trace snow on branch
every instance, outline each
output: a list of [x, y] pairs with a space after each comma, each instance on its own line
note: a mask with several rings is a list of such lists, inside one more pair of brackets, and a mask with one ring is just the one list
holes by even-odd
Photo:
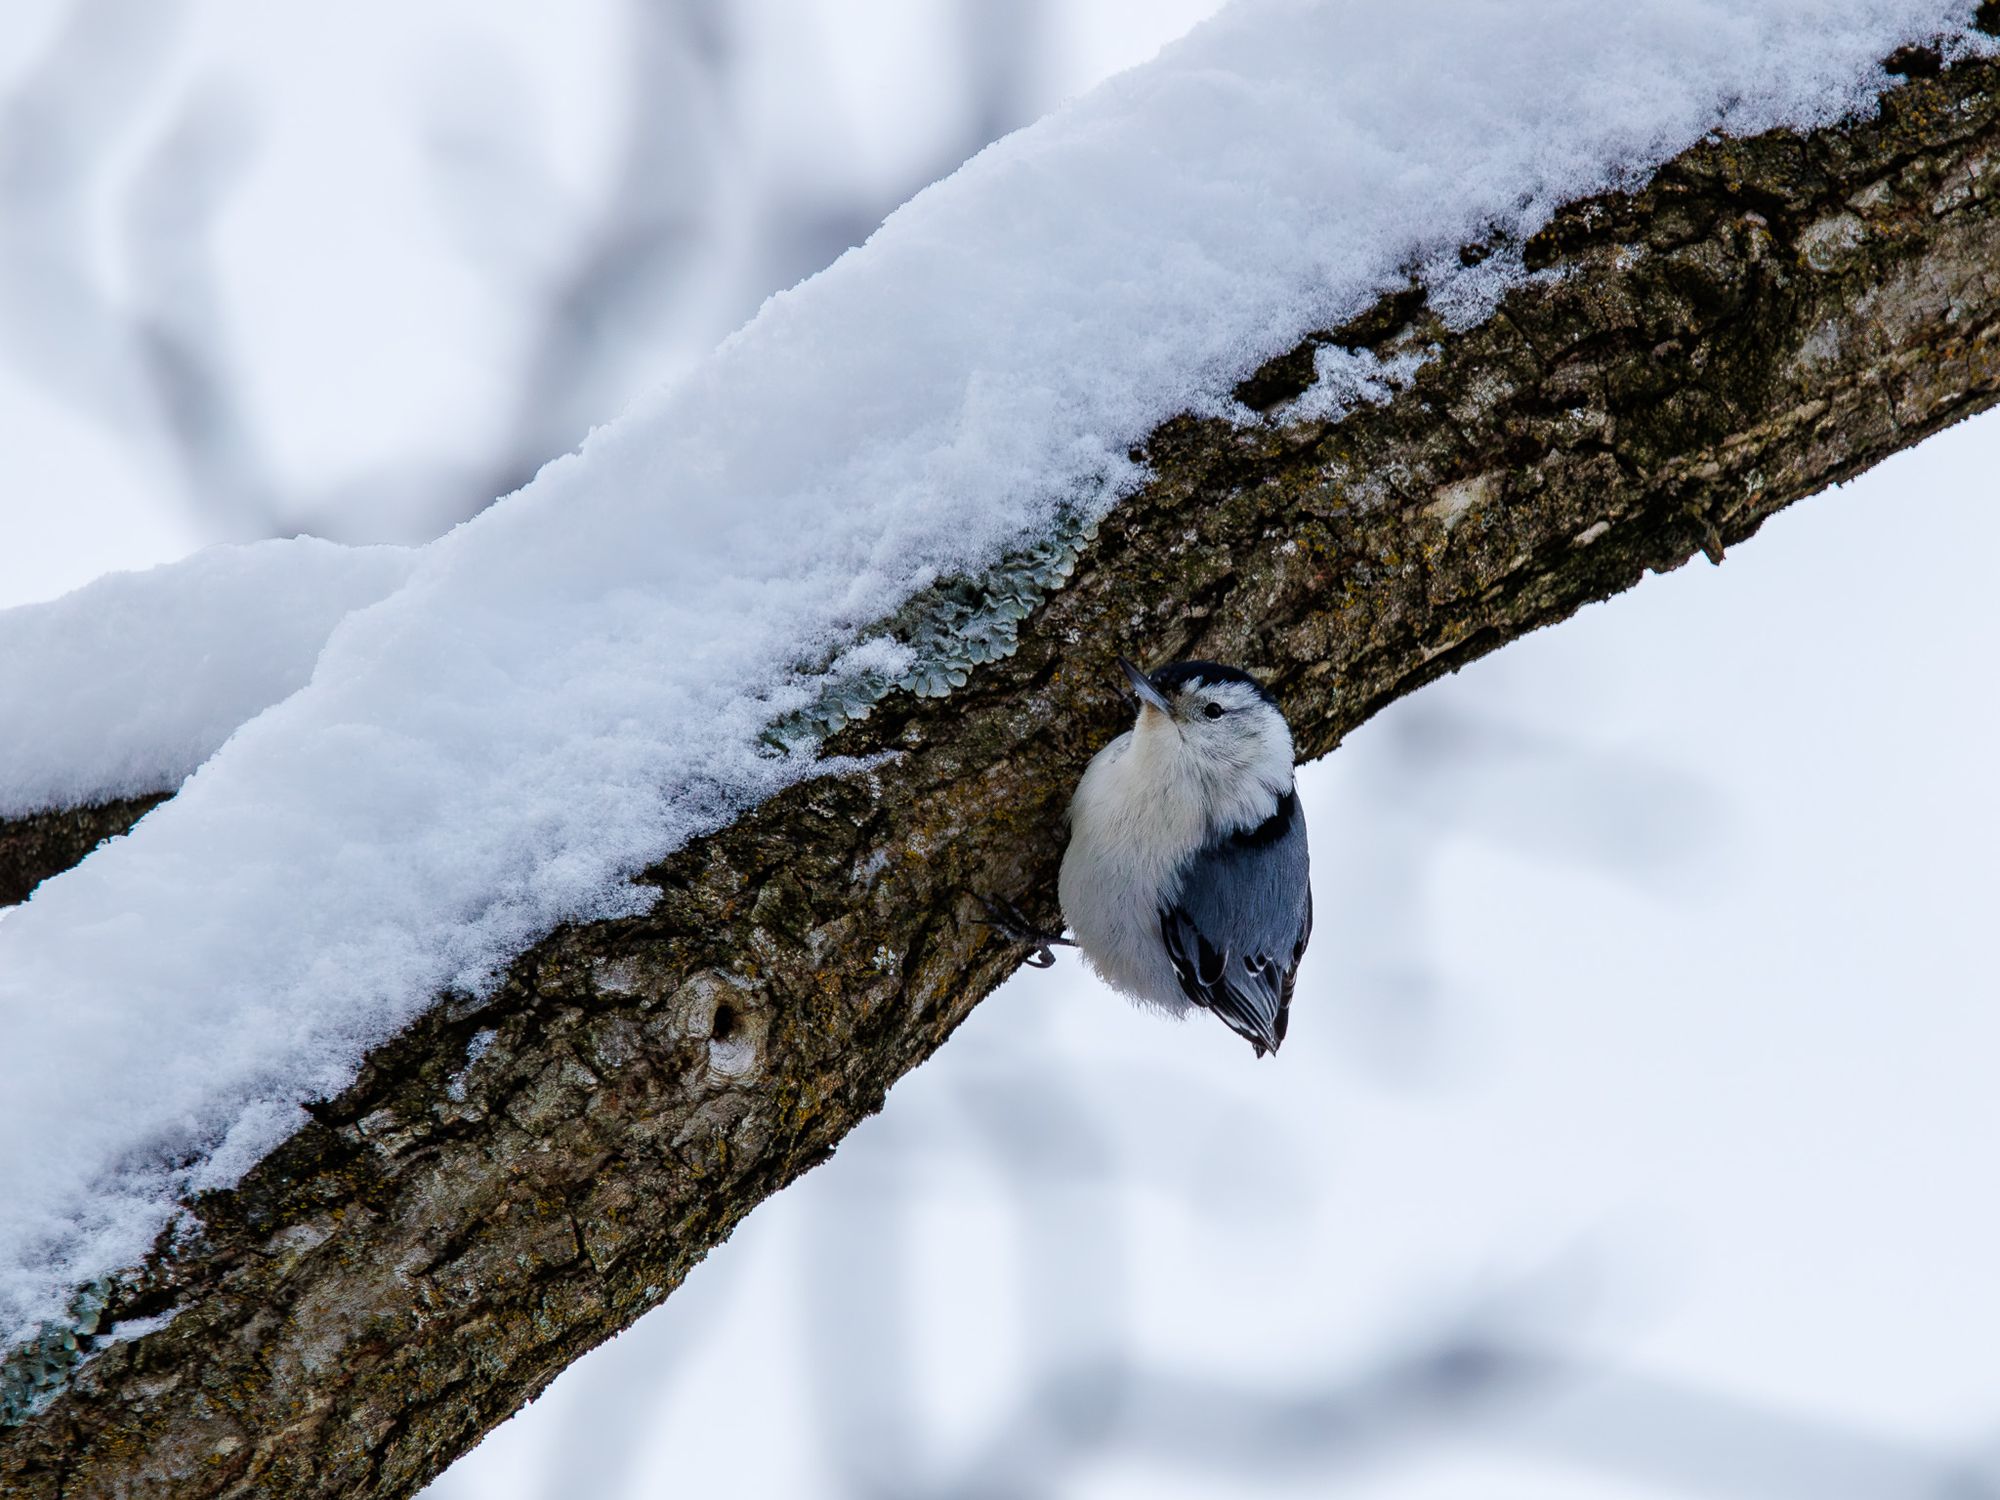
[[0, 611], [0, 820], [174, 790], [247, 721], [304, 685], [337, 622], [402, 587], [417, 557], [413, 548], [348, 547], [302, 538], [207, 549], [179, 563], [102, 578], [58, 600]]
[[[866, 247], [772, 305], [707, 368], [420, 557], [402, 590], [335, 627], [305, 688], [247, 722], [174, 799], [0, 922], [0, 995], [19, 1043], [0, 1101], [0, 1282], [13, 1320], [0, 1479], [30, 1495], [115, 1486], [132, 1464], [170, 1465], [179, 1492], [407, 1493], [581, 1351], [657, 1303], [745, 1211], [819, 1158], [952, 1028], [1018, 956], [968, 921], [967, 888], [1007, 890], [1046, 909], [1064, 796], [1117, 715], [1110, 658], [1202, 652], [1264, 670], [1314, 754], [1396, 694], [1700, 549], [1718, 555], [1780, 507], [1993, 400], [2000, 75], [1958, 5], [1876, 4], [1440, 6], [1437, 28], [1276, 1], [1245, 6], [917, 198]], [[1933, 43], [1931, 77], [1894, 89], [1876, 59]], [[90, 1055], [95, 1112], [50, 1059]]]

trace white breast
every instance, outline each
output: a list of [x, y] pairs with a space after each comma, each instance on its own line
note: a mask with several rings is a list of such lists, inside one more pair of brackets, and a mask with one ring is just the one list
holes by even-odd
[[1188, 1008], [1160, 934], [1158, 914], [1162, 893], [1178, 881], [1182, 861], [1202, 842], [1207, 824], [1199, 784], [1181, 773], [1164, 735], [1129, 731], [1108, 744], [1090, 763], [1070, 804], [1071, 836], [1061, 869], [1058, 891], [1066, 920], [1087, 962], [1110, 986], [1132, 997], [1178, 1015]]

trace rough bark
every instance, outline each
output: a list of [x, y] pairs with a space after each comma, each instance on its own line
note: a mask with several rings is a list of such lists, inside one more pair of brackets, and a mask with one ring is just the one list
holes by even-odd
[[1008, 892], [1050, 921], [1062, 806], [1084, 760], [1120, 723], [1111, 657], [1202, 655], [1249, 664], [1270, 681], [1312, 757], [1395, 697], [1644, 576], [1748, 538], [1772, 513], [1991, 403], [1999, 386], [2000, 68], [1983, 62], [1912, 80], [1871, 123], [1700, 145], [1638, 192], [1575, 205], [1525, 248], [1529, 266], [1559, 274], [1514, 289], [1483, 325], [1451, 333], [1414, 290], [1265, 367], [1243, 394], [1272, 407], [1310, 379], [1313, 344], [1436, 352], [1406, 390], [1335, 425], [1274, 417], [1257, 427], [1181, 418], [1146, 444], [1155, 479], [1108, 518], [1071, 581], [1022, 625], [1019, 650], [941, 701], [897, 695], [829, 748], [879, 758], [872, 769], [801, 785], [652, 870], [661, 898], [650, 916], [560, 930], [521, 959], [489, 1000], [443, 1000], [236, 1189], [196, 1203], [200, 1226], [111, 1288], [97, 1330], [174, 1309], [165, 1328], [94, 1352], [27, 1421], [0, 1433], [0, 1491], [21, 1496], [408, 1495], [586, 1350], [661, 1301], [748, 1210], [832, 1150], [1022, 957], [973, 921], [969, 890]]
[[0, 822], [0, 908], [23, 901], [42, 880], [76, 864], [106, 839], [127, 832], [144, 814], [168, 796], [163, 792], [83, 807], [53, 810]]

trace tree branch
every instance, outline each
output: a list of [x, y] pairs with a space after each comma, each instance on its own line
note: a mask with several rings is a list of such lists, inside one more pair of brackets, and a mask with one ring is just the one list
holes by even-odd
[[[1241, 392], [1273, 415], [1258, 426], [1179, 418], [1146, 444], [1154, 480], [1110, 515], [1070, 582], [1021, 626], [1019, 649], [940, 702], [896, 695], [827, 749], [878, 760], [785, 793], [648, 873], [661, 898], [649, 916], [563, 929], [520, 958], [489, 1000], [444, 999], [235, 1189], [194, 1203], [198, 1224], [108, 1288], [76, 1358], [57, 1345], [9, 1366], [19, 1424], [0, 1433], [0, 1486], [11, 1495], [408, 1495], [572, 1361], [662, 1300], [751, 1207], [821, 1160], [1022, 956], [973, 922], [972, 889], [1005, 892], [1050, 921], [1062, 806], [1087, 756], [1119, 726], [1112, 655], [1220, 657], [1259, 669], [1282, 698], [1304, 754], [1316, 757], [1390, 700], [1590, 601], [1750, 536], [1771, 513], [1995, 401], [2000, 321], [2000, 64], [1972, 63], [1909, 84], [1863, 125], [1701, 144], [1637, 192], [1575, 205], [1520, 252], [1544, 277], [1510, 291], [1487, 322], [1454, 333], [1413, 289], [1265, 367]], [[1286, 413], [1323, 347], [1390, 357], [1432, 351], [1406, 389], [1335, 424]], [[134, 1320], [172, 1313], [166, 1325], [117, 1343]]]
[[128, 832], [138, 819], [171, 794], [162, 792], [77, 808], [57, 809], [9, 820], [0, 819], [0, 908], [24, 901], [40, 882], [80, 862], [104, 840]]

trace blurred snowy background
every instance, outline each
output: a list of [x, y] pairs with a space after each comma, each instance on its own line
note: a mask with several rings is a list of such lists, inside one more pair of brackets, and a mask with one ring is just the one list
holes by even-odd
[[[2000, 1495], [2000, 1018], [1992, 969], [1993, 851], [2000, 846], [1989, 558], [2000, 552], [2000, 421], [1986, 418], [1780, 519], [1717, 570], [1693, 566], [1522, 644], [1386, 713], [1301, 780], [1315, 839], [1319, 922], [1285, 1055], [1262, 1065], [1217, 1025], [1173, 1026], [1129, 1010], [1069, 962], [1015, 979], [826, 1166], [766, 1206], [657, 1313], [583, 1362], [434, 1486], [432, 1498], [1351, 1495], [1381, 1500], [1714, 1496], [1825, 1500]], [[420, 541], [450, 527], [725, 337], [763, 300], [862, 240], [886, 211], [992, 139], [1150, 53], [1213, 8], [1203, 0], [591, 0], [270, 6], [246, 0], [13, 0], [0, 42], [0, 605], [56, 596], [104, 571], [167, 561], [212, 542], [307, 531], [348, 541]]]

